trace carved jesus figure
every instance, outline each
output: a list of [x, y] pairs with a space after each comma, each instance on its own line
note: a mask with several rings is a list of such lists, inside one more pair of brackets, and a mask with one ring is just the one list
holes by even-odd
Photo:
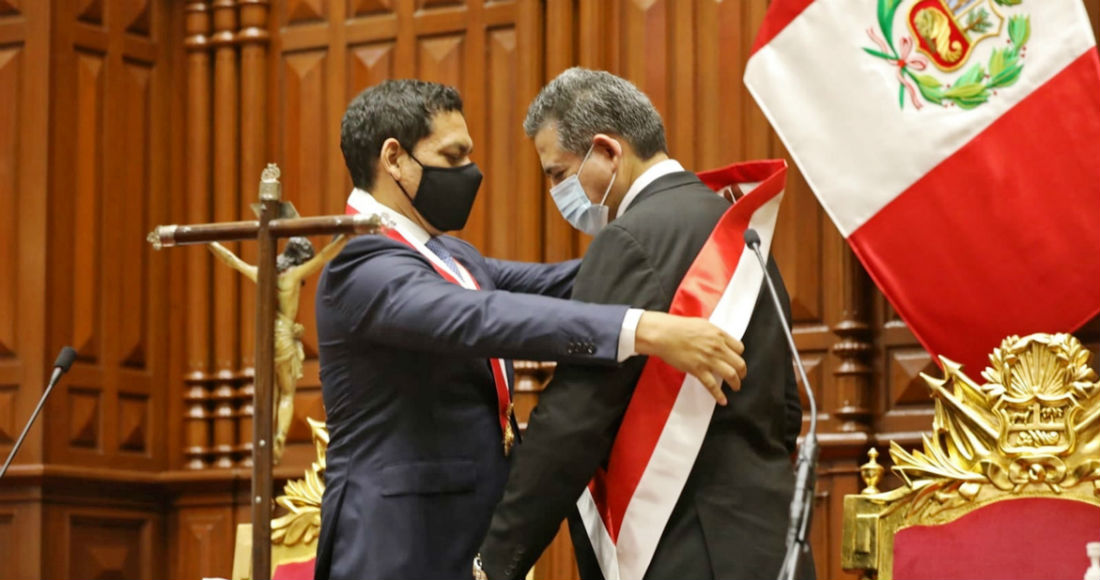
[[[305, 280], [341, 251], [348, 241], [346, 237], [342, 235], [335, 238], [315, 256], [311, 241], [304, 237], [291, 237], [276, 262], [277, 278], [277, 310], [274, 335], [275, 354], [274, 359], [276, 385], [275, 414], [275, 434], [273, 452], [274, 463], [278, 463], [284, 450], [286, 437], [293, 412], [293, 400], [297, 380], [301, 378], [304, 353], [301, 341], [303, 326], [296, 322], [300, 293]], [[218, 259], [240, 272], [255, 283], [257, 278], [257, 267], [247, 263], [217, 242], [212, 242], [208, 246]]]

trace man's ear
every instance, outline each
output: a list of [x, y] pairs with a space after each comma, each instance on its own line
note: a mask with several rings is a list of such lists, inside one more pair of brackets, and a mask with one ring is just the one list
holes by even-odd
[[397, 140], [393, 138], [388, 138], [383, 142], [379, 157], [379, 170], [386, 173], [396, 181], [402, 179], [401, 168], [398, 162], [401, 157], [405, 152], [403, 148]]
[[607, 134], [599, 133], [594, 136], [593, 141], [594, 149], [599, 151], [611, 158], [613, 167], [616, 171], [622, 161], [624, 150], [622, 145], [618, 139]]

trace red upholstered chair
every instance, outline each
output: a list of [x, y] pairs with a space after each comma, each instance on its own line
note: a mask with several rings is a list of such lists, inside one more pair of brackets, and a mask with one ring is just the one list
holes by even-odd
[[[283, 494], [275, 500], [285, 510], [284, 514], [272, 521], [272, 564], [271, 571], [273, 580], [313, 580], [314, 567], [320, 524], [320, 506], [325, 487], [324, 480], [325, 456], [329, 439], [325, 423], [309, 418], [318, 459], [305, 472], [304, 478], [287, 482]], [[251, 524], [238, 524], [232, 580], [248, 580], [251, 576], [251, 559], [252, 531]]]
[[1096, 373], [1087, 366], [1089, 354], [1072, 335], [1035, 335], [1006, 338], [992, 354], [981, 385], [967, 377], [958, 365], [943, 357], [944, 379], [922, 375], [936, 403], [932, 433], [924, 436], [923, 449], [908, 452], [891, 442], [893, 469], [904, 485], [883, 494], [876, 487], [882, 472], [872, 448], [870, 461], [860, 469], [868, 486], [861, 494], [845, 496], [842, 566], [884, 580], [951, 579], [1082, 579], [1090, 564], [1086, 551], [1087, 543], [1100, 541], [1100, 387]]

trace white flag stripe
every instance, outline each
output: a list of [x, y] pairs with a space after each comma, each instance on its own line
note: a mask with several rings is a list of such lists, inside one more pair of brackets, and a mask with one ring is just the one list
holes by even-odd
[[[586, 488], [578, 502], [579, 511], [606, 580], [642, 578], [651, 561], [659, 540], [695, 462], [715, 407], [715, 400], [695, 377], [686, 375], [668, 419], [623, 516], [617, 543], [612, 542], [590, 491]], [[759, 292], [763, 291], [763, 274], [754, 253], [746, 247], [742, 252], [737, 267], [710, 317], [711, 321], [731, 335], [740, 339], [748, 326]], [[783, 191], [752, 213], [749, 225], [761, 235], [761, 251], [768, 255]]]
[[[1081, 0], [1046, 0], [1021, 4], [1018, 10], [1001, 9], [1006, 14], [1028, 14], [1032, 26], [1022, 73], [1016, 84], [1002, 89], [985, 104], [969, 111], [932, 105], [916, 110], [907, 94], [904, 108], [899, 108], [897, 66], [863, 52], [863, 47], [878, 49], [866, 32], [869, 27], [878, 31], [875, 3], [865, 0], [816, 0], [748, 61], [745, 83], [791, 153], [812, 188], [845, 238], [901, 193], [985, 129], [1008, 110], [1096, 44]], [[990, 39], [977, 45], [971, 62], [987, 66], [990, 47], [1004, 48], [1003, 40]], [[909, 34], [904, 5], [894, 19], [895, 40]], [[852, 18], [852, 14], [865, 14], [866, 18]]]

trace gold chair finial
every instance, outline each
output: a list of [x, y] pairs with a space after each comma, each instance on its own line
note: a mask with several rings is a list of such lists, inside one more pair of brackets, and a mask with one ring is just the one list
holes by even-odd
[[860, 467], [860, 474], [866, 486], [861, 493], [865, 495], [872, 495], [880, 493], [877, 484], [880, 480], [883, 473], [884, 469], [876, 460], [879, 454], [876, 448], [873, 447], [868, 451], [869, 461]]

